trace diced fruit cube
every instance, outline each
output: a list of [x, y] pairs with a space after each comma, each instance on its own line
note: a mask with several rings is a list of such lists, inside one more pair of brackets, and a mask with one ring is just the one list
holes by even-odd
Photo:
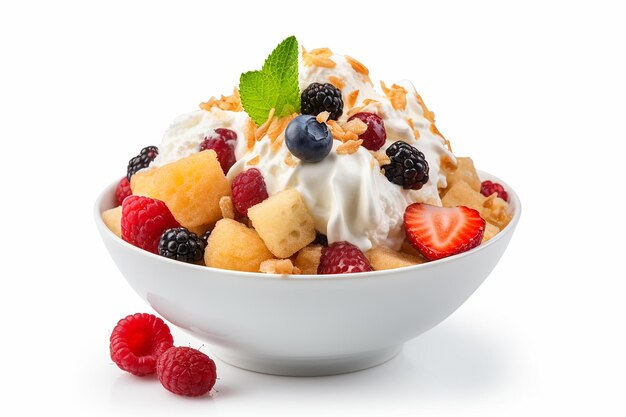
[[260, 266], [263, 261], [274, 258], [273, 256], [255, 230], [249, 228], [243, 224], [231, 219], [223, 219], [217, 222], [208, 239], [204, 257], [206, 266], [214, 267], [223, 269], [253, 272], [259, 272]]
[[487, 221], [485, 231], [483, 237], [483, 239], [481, 243], [483, 243], [489, 240], [495, 236], [500, 230], [498, 227], [488, 222]]
[[181, 225], [191, 230], [206, 229], [222, 217], [219, 202], [222, 196], [230, 195], [230, 187], [213, 150], [205, 150], [161, 167], [139, 172], [131, 177], [131, 187], [134, 195], [142, 195], [164, 201], [174, 216]]
[[369, 260], [371, 265], [374, 270], [385, 270], [417, 265], [427, 261], [422, 257], [415, 256], [400, 252], [395, 251], [387, 247], [381, 246], [377, 246], [365, 253], [366, 256]]
[[283, 258], [289, 257], [313, 241], [316, 236], [313, 218], [300, 193], [294, 189], [288, 189], [274, 195], [262, 202], [248, 209], [248, 215], [254, 227], [269, 249], [276, 257]]
[[447, 176], [447, 190], [451, 189], [456, 184], [460, 182], [466, 182], [474, 191], [480, 192], [481, 186], [481, 182], [473, 163], [472, 159], [468, 157], [457, 157], [457, 169], [449, 174]]
[[300, 269], [301, 273], [304, 274], [316, 275], [320, 260], [322, 249], [322, 245], [315, 244], [311, 244], [301, 249], [298, 253], [295, 260], [295, 266]]
[[455, 182], [442, 199], [442, 203], [444, 207], [449, 207], [464, 206], [472, 208], [480, 212], [483, 208], [483, 204], [486, 198], [479, 191], [475, 190], [465, 181]]
[[122, 210], [122, 206], [120, 206], [104, 211], [101, 215], [103, 221], [108, 228], [117, 236], [121, 238], [121, 224]]

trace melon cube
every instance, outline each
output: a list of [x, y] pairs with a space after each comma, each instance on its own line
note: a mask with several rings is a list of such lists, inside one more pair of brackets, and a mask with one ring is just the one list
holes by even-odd
[[120, 206], [104, 211], [101, 215], [104, 223], [115, 235], [121, 238], [121, 224], [122, 210], [122, 206]]
[[297, 255], [295, 261], [295, 266], [300, 270], [302, 274], [315, 275], [317, 274], [317, 271], [320, 261], [322, 249], [322, 246], [318, 244], [313, 244], [305, 247], [300, 250]]
[[230, 194], [230, 186], [221, 168], [215, 152], [211, 150], [207, 150], [194, 154], [158, 168], [154, 168], [139, 172], [131, 177], [131, 188], [134, 195], [146, 196], [163, 201], [168, 207], [176, 219], [182, 226], [195, 230], [207, 229], [222, 217], [219, 202], [222, 197]]
[[254, 227], [269, 249], [276, 257], [283, 258], [289, 257], [313, 241], [316, 235], [314, 220], [300, 193], [294, 189], [287, 189], [270, 197], [262, 202], [248, 209], [248, 215]]
[[218, 221], [210, 236], [205, 250], [204, 259], [206, 266], [231, 270], [254, 272], [259, 272], [261, 263], [266, 260], [273, 258], [272, 254], [267, 248], [264, 243], [255, 230], [249, 228], [243, 224], [231, 219], [223, 219]]
[[407, 253], [398, 252], [383, 246], [378, 246], [369, 250], [365, 254], [374, 270], [384, 270], [393, 269], [415, 265], [416, 265], [426, 262], [424, 258], [407, 254]]

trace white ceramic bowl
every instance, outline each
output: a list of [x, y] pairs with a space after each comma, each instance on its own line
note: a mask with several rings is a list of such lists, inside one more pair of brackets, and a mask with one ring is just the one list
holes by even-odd
[[358, 274], [283, 277], [258, 273], [237, 272], [187, 264], [161, 257], [137, 248], [116, 237], [103, 223], [100, 213], [114, 206], [115, 183], [106, 188], [95, 203], [95, 221], [106, 247], [120, 270], [135, 291], [169, 322], [208, 342], [213, 353], [226, 362], [242, 368], [265, 373], [288, 375], [326, 375], [360, 370], [382, 363], [397, 354], [405, 342], [432, 328], [453, 313], [479, 286], [493, 269], [507, 247], [521, 214], [521, 205], [515, 192], [501, 180], [481, 172], [481, 178], [500, 182], [507, 189], [514, 214], [511, 223], [494, 238], [473, 250], [441, 260], [406, 268]]

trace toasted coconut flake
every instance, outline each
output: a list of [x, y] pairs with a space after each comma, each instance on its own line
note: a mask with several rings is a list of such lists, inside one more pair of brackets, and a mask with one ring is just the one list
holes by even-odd
[[284, 130], [283, 132], [279, 134], [279, 135], [274, 142], [271, 143], [271, 150], [274, 152], [276, 152], [281, 148], [285, 138]]
[[341, 141], [346, 142], [350, 140], [358, 140], [358, 135], [354, 133], [349, 131], [345, 131], [340, 124], [333, 120], [329, 120], [327, 123], [331, 131], [333, 138]]
[[273, 120], [269, 127], [266, 135], [270, 138], [270, 142], [273, 143], [278, 137], [282, 133], [283, 133], [290, 121], [294, 119], [298, 114], [294, 113], [291, 115], [287, 116]]
[[357, 113], [361, 112], [366, 106], [357, 106], [359, 107], [354, 107], [350, 109], [347, 113], [347, 116], [350, 117]]
[[382, 89], [385, 94], [389, 99], [392, 105], [395, 110], [404, 110], [406, 107], [406, 99], [407, 91], [404, 87], [394, 84], [389, 89], [382, 80], [380, 83]]
[[359, 94], [359, 90], [354, 90], [347, 96], [346, 101], [347, 107], [350, 108], [354, 107], [355, 104]]
[[330, 58], [333, 54], [331, 50], [327, 48], [320, 48], [314, 49], [307, 53], [303, 46], [302, 51], [302, 56], [304, 64], [308, 66], [314, 66], [332, 68], [336, 67], [336, 63]]
[[257, 165], [260, 161], [260, 155], [256, 155], [256, 156], [247, 161], [247, 165], [252, 166], [253, 166]]
[[424, 114], [424, 117], [432, 123], [436, 122], [435, 121], [435, 116], [434, 112], [430, 111], [425, 104], [421, 96], [416, 92], [415, 93], [415, 97], [418, 103], [422, 109]]
[[351, 154], [357, 151], [363, 141], [363, 140], [358, 139], [360, 140], [350, 140], [337, 147], [336, 152], [340, 155]]
[[458, 165], [457, 164], [450, 156], [446, 155], [442, 155], [440, 158], [440, 169], [444, 172], [446, 176], [451, 173], [455, 171], [456, 171]]
[[232, 200], [233, 199], [229, 196], [223, 196], [219, 201], [219, 205], [222, 215], [223, 218], [232, 219], [236, 218], [235, 217], [234, 208]]
[[255, 140], [258, 141], [265, 136], [273, 119], [275, 112], [275, 108], [272, 108], [269, 113], [268, 118], [261, 126], [259, 126], [255, 133]]
[[334, 75], [329, 75], [328, 78], [329, 83], [330, 83], [337, 88], [341, 90], [345, 87], [345, 82], [340, 78]]
[[374, 159], [378, 162], [379, 166], [383, 167], [382, 166], [390, 164], [391, 161], [388, 155], [383, 151], [379, 150], [380, 151], [370, 151], [370, 152]]
[[325, 123], [328, 119], [330, 115], [331, 114], [327, 111], [323, 111], [316, 116], [316, 119], [318, 123]]
[[298, 163], [293, 157], [291, 153], [288, 153], [285, 158], [284, 160], [285, 164], [291, 167], [295, 167], [299, 164]]
[[408, 117], [407, 122], [413, 133], [416, 140], [419, 139], [420, 135], [419, 131], [415, 128], [413, 121], [410, 117], [409, 119]]
[[367, 129], [367, 124], [361, 120], [357, 118], [356, 118], [349, 121], [342, 126], [342, 128], [346, 131], [352, 132], [353, 133], [357, 135], [357, 136], [363, 134]]
[[264, 273], [273, 274], [288, 275], [295, 274], [299, 274], [302, 272], [296, 267], [295, 267], [290, 259], [270, 259], [265, 261], [261, 262], [260, 267], [260, 272]]
[[256, 139], [255, 135], [257, 129], [256, 125], [252, 119], [248, 119], [248, 120], [244, 129], [244, 133], [246, 138], [247, 147], [250, 151], [254, 146]]
[[441, 137], [445, 146], [447, 147], [450, 152], [452, 152], [451, 145], [449, 141], [440, 133], [435, 124], [436, 123], [431, 123], [429, 129], [432, 133]]
[[212, 107], [217, 107], [223, 110], [234, 111], [242, 111], [243, 109], [241, 104], [241, 100], [239, 94], [239, 90], [235, 87], [232, 95], [228, 96], [221, 95], [221, 98], [219, 99], [212, 97], [206, 102], [200, 103], [199, 107], [203, 110], [210, 111]]
[[349, 56], [345, 55], [346, 60], [356, 72], [361, 74], [365, 76], [369, 76], [369, 71], [362, 63], [355, 59]]

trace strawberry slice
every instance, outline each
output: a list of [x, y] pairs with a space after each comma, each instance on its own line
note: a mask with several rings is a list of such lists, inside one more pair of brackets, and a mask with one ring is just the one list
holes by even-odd
[[436, 260], [464, 252], [476, 247], [481, 243], [486, 223], [476, 210], [463, 206], [447, 208], [420, 203], [408, 205], [404, 215], [404, 223], [407, 239], [413, 246], [429, 260]]

